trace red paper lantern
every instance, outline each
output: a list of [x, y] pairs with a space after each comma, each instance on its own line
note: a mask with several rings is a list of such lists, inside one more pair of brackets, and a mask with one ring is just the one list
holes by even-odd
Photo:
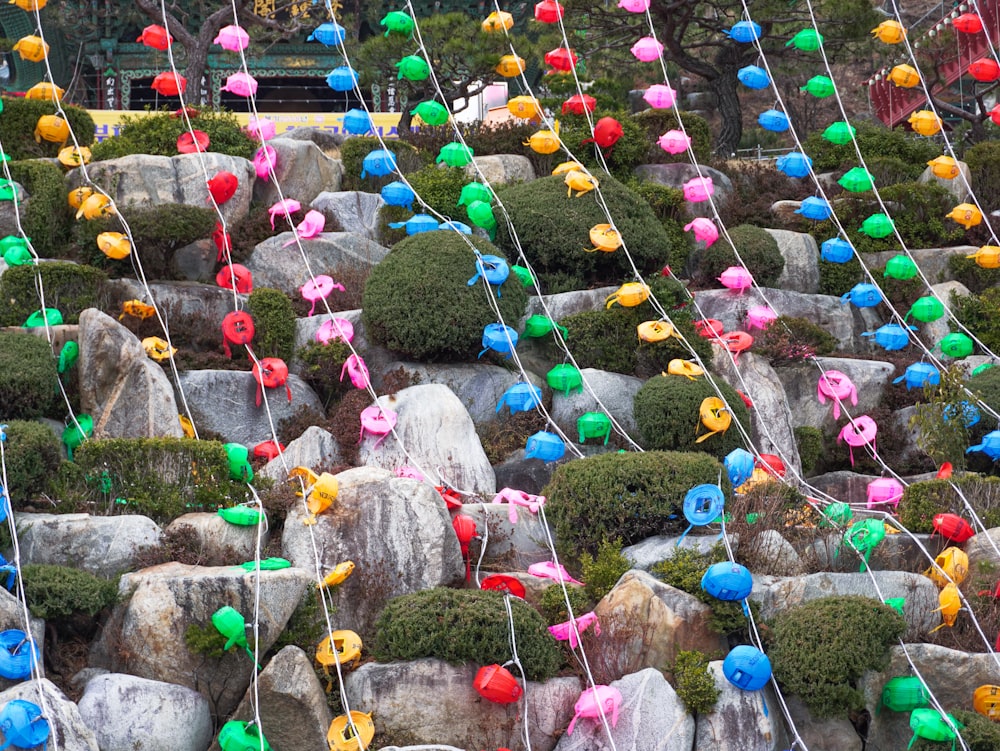
[[953, 24], [956, 30], [965, 33], [977, 33], [983, 31], [983, 22], [979, 15], [972, 13], [965, 13], [954, 19]]
[[1000, 65], [994, 60], [990, 58], [984, 58], [969, 65], [968, 73], [979, 82], [992, 82], [1000, 78]]
[[477, 673], [473, 684], [476, 691], [487, 700], [501, 704], [509, 704], [518, 701], [523, 691], [514, 676], [505, 668], [498, 664], [482, 667]]
[[702, 337], [711, 339], [722, 335], [724, 331], [724, 324], [720, 321], [716, 319], [703, 319], [695, 321], [694, 326], [697, 333]]
[[253, 452], [254, 456], [258, 458], [263, 458], [270, 461], [276, 458], [279, 454], [285, 450], [284, 444], [277, 443], [272, 439], [258, 444], [254, 447]]
[[990, 112], [990, 117], [994, 124], [1000, 126], [1000, 104], [997, 104]]
[[162, 96], [177, 96], [186, 90], [186, 80], [183, 76], [170, 72], [164, 72], [157, 75], [150, 86]]
[[783, 478], [786, 473], [786, 468], [783, 461], [778, 456], [771, 454], [761, 454], [757, 461], [757, 465], [779, 478]]
[[232, 264], [224, 267], [216, 274], [216, 282], [218, 286], [228, 289], [235, 287], [237, 293], [244, 294], [249, 294], [253, 291], [252, 274], [246, 267], [240, 264]]
[[545, 63], [550, 66], [555, 71], [560, 71], [567, 72], [573, 70], [576, 64], [578, 57], [571, 49], [563, 48], [558, 48], [545, 53], [544, 58]]
[[249, 344], [255, 336], [255, 329], [254, 322], [250, 314], [245, 311], [233, 311], [225, 315], [222, 323], [223, 343], [223, 349], [226, 356], [232, 358], [230, 344], [239, 345]]
[[460, 493], [452, 488], [447, 486], [434, 486], [445, 502], [448, 509], [451, 510], [462, 508], [463, 506]]
[[596, 107], [596, 99], [586, 94], [577, 94], [566, 100], [562, 105], [562, 114], [570, 114], [582, 115], [586, 112], [593, 112]]
[[461, 554], [466, 563], [466, 581], [469, 581], [471, 574], [471, 563], [469, 557], [469, 546], [477, 531], [477, 526], [475, 520], [471, 517], [461, 513], [454, 516], [452, 523], [453, 528], [458, 538], [460, 545]]
[[505, 592], [522, 599], [525, 597], [526, 591], [524, 586], [519, 580], [512, 576], [501, 574], [493, 574], [483, 579], [480, 585], [481, 589]]
[[934, 515], [932, 522], [933, 529], [947, 539], [959, 544], [963, 543], [975, 535], [975, 531], [966, 521], [956, 514], [948, 513]]
[[556, 23], [563, 17], [564, 11], [563, 6], [555, 0], [542, 0], [534, 6], [534, 11], [535, 19], [543, 23]]
[[177, 140], [177, 149], [179, 153], [188, 153], [203, 152], [207, 151], [210, 143], [208, 134], [200, 130], [195, 130], [182, 133]]
[[149, 47], [162, 51], [167, 50], [172, 42], [172, 38], [164, 27], [157, 25], [149, 25], [144, 28], [141, 34], [136, 41], [141, 43]]

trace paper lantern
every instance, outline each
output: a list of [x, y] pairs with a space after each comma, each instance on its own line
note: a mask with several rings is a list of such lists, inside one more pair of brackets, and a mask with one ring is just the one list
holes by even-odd
[[886, 683], [882, 690], [881, 699], [884, 706], [892, 711], [901, 712], [908, 712], [927, 705], [929, 695], [920, 677], [915, 676], [895, 676]]
[[859, 231], [873, 238], [879, 239], [886, 237], [894, 232], [894, 223], [885, 213], [877, 213], [871, 215], [864, 220]]
[[812, 164], [812, 159], [802, 152], [794, 151], [779, 157], [775, 163], [775, 167], [780, 171], [790, 177], [797, 178], [805, 177], [809, 175]]
[[854, 463], [853, 448], [870, 444], [874, 453], [878, 428], [876, 423], [869, 415], [862, 415], [852, 420], [842, 428], [837, 437], [837, 443], [846, 442], [849, 446], [852, 467]]
[[836, 91], [833, 81], [828, 77], [824, 76], [814, 76], [805, 85], [799, 89], [817, 98], [825, 98], [833, 95]]
[[940, 373], [935, 367], [927, 363], [919, 362], [912, 364], [906, 368], [904, 374], [893, 380], [894, 385], [905, 381], [907, 391], [913, 388], [922, 388], [929, 385], [938, 385], [940, 382]]
[[46, 100], [61, 100], [65, 90], [48, 82], [40, 82], [30, 87], [24, 94], [25, 99]]
[[412, 37], [414, 28], [414, 20], [410, 15], [402, 11], [390, 11], [380, 20], [379, 24], [386, 28], [384, 36], [387, 37], [392, 33], [401, 34], [408, 37]]
[[822, 136], [827, 141], [840, 145], [848, 143], [853, 139], [856, 134], [856, 128], [852, 126], [846, 121], [839, 121], [833, 123], [823, 131]]
[[995, 721], [1000, 719], [1000, 686], [992, 685], [983, 685], [976, 688], [973, 695], [973, 707], [975, 711]]
[[983, 31], [983, 22], [980, 16], [975, 13], [963, 13], [953, 20], [952, 24], [957, 31], [972, 34]]
[[946, 216], [952, 219], [962, 226], [967, 230], [974, 226], [979, 225], [982, 221], [982, 214], [977, 206], [967, 203], [962, 203], [955, 207]]
[[977, 452], [981, 452], [987, 455], [991, 459], [995, 461], [1000, 457], [1000, 430], [995, 430], [986, 434], [983, 438], [981, 443], [969, 447], [965, 453]]
[[945, 311], [943, 303], [937, 297], [931, 296], [924, 296], [915, 301], [904, 318], [909, 318], [911, 315], [915, 319], [922, 322], [930, 322], [938, 320], [944, 315]]
[[618, 249], [622, 245], [622, 241], [618, 231], [609, 224], [598, 224], [591, 228], [589, 234], [590, 241], [596, 247], [584, 250], [588, 252], [596, 251], [607, 252], [612, 252]]
[[974, 254], [965, 256], [967, 258], [974, 259], [979, 266], [983, 268], [1000, 268], [1000, 246], [982, 246]]
[[437, 231], [439, 222], [436, 218], [428, 214], [421, 213], [415, 215], [409, 219], [403, 222], [391, 222], [388, 226], [395, 229], [404, 228], [408, 236], [412, 236], [418, 234], [426, 232]]
[[730, 29], [723, 32], [735, 41], [741, 43], [750, 43], [760, 38], [762, 31], [761, 26], [755, 22], [751, 21], [739, 21]]
[[556, 23], [563, 18], [564, 12], [563, 6], [555, 0], [542, 0], [534, 5], [534, 16], [537, 21], [550, 24]]
[[943, 155], [927, 162], [933, 173], [936, 177], [949, 180], [957, 177], [960, 171], [955, 160], [951, 157]]
[[542, 392], [540, 388], [528, 383], [518, 383], [509, 387], [504, 393], [497, 404], [496, 412], [500, 411], [504, 405], [508, 406], [511, 414], [529, 411], [540, 405], [542, 401]]
[[177, 96], [186, 90], [186, 79], [181, 75], [171, 72], [163, 72], [154, 77], [151, 87], [158, 93], [163, 96]]
[[381, 177], [385, 176], [396, 170], [396, 162], [394, 153], [387, 149], [377, 149], [368, 153], [363, 160], [363, 169], [361, 175], [362, 180], [368, 176]]
[[897, 254], [888, 261], [883, 275], [887, 278], [902, 280], [907, 280], [915, 277], [918, 273], [918, 268], [913, 260], [908, 256], [901, 254]]
[[[375, 727], [370, 713], [363, 713], [357, 710], [351, 710], [349, 714], [338, 715], [331, 723], [326, 738], [330, 751], [363, 751], [369, 747], [375, 735]], [[259, 743], [253, 743], [245, 748], [259, 749]]]
[[897, 479], [890, 477], [883, 477], [870, 482], [866, 489], [868, 509], [873, 509], [879, 506], [891, 506], [896, 509], [903, 495], [904, 487]]
[[616, 726], [618, 719], [620, 706], [624, 700], [618, 689], [607, 685], [597, 684], [581, 692], [580, 696], [574, 706], [574, 715], [567, 729], [567, 736], [571, 736], [577, 720], [583, 717], [589, 718], [601, 723], [603, 717], [605, 722], [609, 720], [612, 727]]
[[155, 25], [150, 25], [145, 27], [136, 41], [154, 49], [162, 51], [167, 50], [173, 40], [167, 31], [163, 26]]
[[538, 338], [546, 336], [558, 328], [564, 338], [568, 335], [568, 329], [555, 323], [550, 317], [540, 314], [536, 314], [529, 317], [525, 322], [525, 328], [522, 336], [529, 338]]
[[561, 109], [562, 114], [571, 114], [582, 115], [587, 112], [593, 112], [596, 108], [596, 98], [585, 94], [578, 94], [570, 97], [563, 102]]
[[932, 522], [933, 529], [947, 539], [958, 544], [964, 543], [976, 534], [974, 529], [961, 517], [955, 514], [949, 513], [942, 513], [934, 516]]
[[783, 112], [773, 109], [762, 112], [758, 117], [758, 124], [765, 129], [774, 132], [784, 132], [788, 130], [790, 126], [789, 118]]
[[912, 88], [916, 86], [920, 83], [920, 77], [918, 71], [910, 65], [897, 65], [891, 69], [887, 79], [893, 83], [898, 87], [907, 88]]
[[131, 251], [131, 245], [129, 239], [125, 234], [118, 232], [105, 232], [99, 234], [96, 240], [99, 249], [108, 257], [115, 260], [121, 260], [127, 257]]
[[514, 55], [505, 55], [500, 58], [495, 70], [498, 74], [506, 78], [514, 77], [524, 72], [526, 65], [524, 59]]
[[176, 146], [179, 153], [191, 153], [204, 152], [208, 150], [210, 143], [210, 139], [207, 133], [200, 130], [184, 131], [178, 137]]
[[651, 62], [659, 59], [663, 52], [663, 45], [659, 41], [652, 37], [644, 37], [637, 41], [631, 48], [632, 53], [640, 62]]
[[342, 127], [345, 133], [356, 135], [363, 135], [373, 130], [373, 124], [370, 116], [364, 109], [354, 108], [346, 112], [343, 117], [342, 123]]
[[865, 169], [861, 167], [854, 167], [843, 175], [837, 182], [846, 190], [850, 192], [864, 192], [873, 188], [873, 176]]
[[35, 128], [34, 135], [36, 142], [46, 141], [56, 143], [64, 143], [69, 137], [70, 132], [68, 122], [57, 115], [41, 115], [38, 120]]
[[971, 338], [965, 334], [960, 332], [954, 332], [947, 335], [940, 340], [938, 344], [943, 354], [956, 359], [961, 359], [971, 354], [974, 348], [974, 344]]
[[544, 54], [544, 62], [548, 65], [555, 71], [560, 71], [567, 72], [573, 70], [577, 62], [578, 58], [572, 49], [565, 48], [557, 48]]
[[698, 217], [683, 227], [684, 232], [693, 231], [696, 241], [704, 242], [706, 248], [711, 246], [719, 237], [719, 232], [712, 220], [704, 217]]
[[306, 42], [317, 41], [325, 46], [332, 47], [342, 44], [346, 35], [346, 31], [344, 27], [334, 21], [322, 23], [307, 36]]
[[21, 38], [13, 45], [12, 49], [17, 52], [22, 59], [34, 62], [40, 62], [45, 59], [48, 54], [49, 46], [42, 38], [34, 35], [30, 35]]
[[334, 69], [327, 75], [326, 80], [327, 85], [334, 91], [344, 92], [353, 90], [358, 84], [358, 75], [356, 71], [348, 65], [343, 65]]
[[738, 688], [749, 691], [760, 690], [770, 681], [772, 673], [771, 665], [767, 656], [757, 648], [750, 645], [738, 645], [729, 652], [723, 662], [722, 670], [728, 681]]
[[753, 285], [753, 280], [752, 276], [747, 269], [742, 266], [732, 266], [724, 270], [718, 279], [727, 289], [741, 293]]
[[587, 439], [594, 438], [603, 439], [604, 445], [607, 445], [612, 427], [611, 421], [608, 415], [602, 412], [588, 412], [580, 416], [577, 421], [577, 427], [579, 435], [579, 443], [583, 444]]
[[630, 282], [622, 285], [613, 293], [606, 298], [606, 308], [609, 308], [616, 303], [623, 307], [635, 307], [643, 303], [649, 298], [650, 290], [646, 283]]
[[742, 565], [734, 562], [722, 561], [709, 566], [701, 580], [701, 588], [706, 592], [717, 599], [725, 601], [740, 601], [746, 599], [752, 591], [753, 581], [750, 571]]
[[809, 197], [802, 201], [800, 207], [793, 212], [812, 220], [821, 221], [828, 219], [832, 212], [829, 202], [823, 198], [813, 196]]
[[854, 257], [853, 246], [847, 241], [841, 238], [831, 238], [821, 243], [821, 258], [826, 261], [840, 264], [848, 262]]
[[942, 126], [942, 122], [939, 116], [931, 110], [921, 110], [913, 113], [907, 120], [913, 130], [917, 133], [924, 136], [933, 136], [941, 130]]
[[725, 457], [723, 462], [732, 486], [738, 487], [744, 484], [751, 476], [755, 467], [755, 461], [754, 456], [744, 449], [738, 448], [732, 451]]
[[242, 72], [237, 72], [227, 77], [226, 82], [220, 89], [220, 91], [226, 91], [242, 97], [251, 97], [256, 95], [258, 84], [256, 80], [251, 76]]
[[514, 24], [513, 16], [509, 12], [503, 11], [492, 11], [481, 24], [482, 30], [487, 33], [501, 33], [511, 29]]
[[898, 21], [884, 21], [871, 31], [874, 37], [887, 44], [897, 44], [901, 42], [905, 39], [906, 31]]
[[814, 51], [820, 48], [823, 42], [823, 36], [813, 28], [807, 28], [799, 31], [787, 42], [785, 46], [793, 46], [802, 51]]
[[457, 142], [450, 142], [441, 148], [435, 162], [445, 164], [452, 167], [462, 167], [472, 162], [473, 154], [473, 150], [464, 144]]
[[412, 205], [415, 198], [415, 193], [407, 184], [400, 181], [395, 181], [388, 184], [381, 189], [380, 194], [387, 205], [396, 206], [401, 206], [412, 209]]
[[878, 344], [888, 351], [894, 351], [904, 349], [909, 343], [909, 333], [910, 329], [895, 323], [890, 323], [882, 326], [873, 332], [862, 332], [862, 336], [870, 337]]
[[583, 388], [583, 383], [582, 374], [576, 366], [566, 363], [554, 366], [546, 375], [546, 381], [549, 387], [568, 396], [576, 389], [582, 394]]
[[430, 75], [430, 69], [428, 63], [423, 57], [416, 55], [411, 55], [403, 57], [395, 66], [398, 70], [398, 80], [406, 79], [413, 82], [425, 81]]
[[705, 201], [714, 194], [714, 185], [711, 177], [695, 177], [683, 184], [682, 188], [685, 200], [692, 202], [701, 202]]
[[542, 109], [537, 99], [532, 96], [521, 95], [510, 99], [507, 103], [507, 109], [514, 117], [531, 120], [538, 118]]
[[738, 80], [748, 88], [755, 90], [763, 89], [770, 85], [770, 79], [766, 71], [761, 67], [754, 65], [750, 65], [739, 69], [737, 76]]
[[768, 306], [764, 305], [758, 305], [748, 309], [746, 313], [746, 326], [748, 330], [758, 329], [765, 330], [778, 318], [777, 313]]
[[654, 84], [649, 87], [643, 95], [643, 99], [654, 109], [665, 109], [674, 105], [676, 98], [676, 93], [671, 87], [661, 84]]
[[266, 118], [251, 116], [248, 120], [248, 122], [244, 129], [253, 140], [266, 141], [275, 137], [276, 133], [276, 125], [273, 121]]
[[619, 0], [618, 7], [633, 13], [643, 13], [649, 9], [651, 0]]
[[976, 405], [966, 400], [962, 400], [956, 404], [946, 404], [942, 413], [942, 417], [946, 423], [954, 419], [959, 419], [967, 429], [980, 421], [981, 415]]
[[1000, 76], [1000, 65], [993, 58], [984, 58], [970, 64], [968, 68], [968, 72], [976, 81], [987, 83], [996, 81]]
[[552, 154], [559, 150], [561, 145], [557, 131], [548, 129], [544, 129], [536, 132], [523, 144], [530, 147], [534, 152], [542, 154]]
[[236, 25], [228, 25], [221, 28], [212, 43], [217, 44], [227, 51], [239, 52], [244, 50], [249, 46], [250, 38], [248, 33], [242, 28]]
[[556, 434], [544, 431], [538, 431], [527, 439], [524, 456], [525, 459], [537, 458], [545, 462], [552, 462], [561, 459], [565, 453], [565, 445], [560, 437]]
[[241, 294], [249, 294], [253, 291], [252, 274], [246, 267], [239, 264], [231, 264], [223, 267], [218, 273], [215, 278], [217, 285], [227, 289], [234, 289]]
[[839, 527], [851, 522], [853, 518], [853, 511], [847, 503], [841, 502], [832, 502], [823, 511], [823, 518], [820, 522], [819, 527], [824, 528], [835, 526]]
[[817, 398], [820, 404], [825, 404], [827, 398], [831, 399], [833, 406], [833, 416], [835, 420], [839, 419], [841, 406], [849, 399], [851, 404], [856, 406], [858, 402], [856, 386], [846, 374], [836, 370], [825, 370], [818, 379], [817, 388]]

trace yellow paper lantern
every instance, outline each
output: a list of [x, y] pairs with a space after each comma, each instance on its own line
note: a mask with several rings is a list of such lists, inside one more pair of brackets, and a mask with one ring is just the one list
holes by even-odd
[[77, 220], [82, 217], [88, 220], [94, 219], [115, 214], [115, 208], [110, 198], [103, 194], [94, 192], [85, 199], [81, 204], [76, 215]]
[[507, 103], [507, 107], [511, 114], [518, 118], [532, 120], [538, 118], [541, 109], [538, 101], [534, 97], [521, 95], [510, 99]]
[[49, 82], [41, 82], [32, 86], [25, 92], [24, 97], [27, 99], [31, 99], [49, 101], [55, 100], [60, 102], [65, 90]]
[[920, 81], [920, 77], [918, 71], [910, 65], [896, 65], [890, 72], [887, 78], [897, 86], [904, 88], [912, 88], [918, 85]]
[[956, 162], [953, 158], [941, 155], [926, 163], [930, 166], [933, 174], [938, 178], [950, 180], [958, 176], [959, 170]]
[[561, 144], [558, 134], [558, 122], [554, 129], [540, 130], [530, 136], [528, 140], [522, 144], [528, 146], [537, 153], [544, 154], [552, 154], [559, 150]]
[[966, 230], [981, 223], [982, 219], [982, 214], [976, 205], [965, 203], [957, 205], [947, 216], [963, 226]]
[[30, 13], [45, 7], [47, 0], [10, 0], [10, 3], [15, 5], [25, 11]]
[[92, 158], [91, 150], [87, 147], [67, 146], [59, 151], [57, 158], [60, 163], [68, 167], [77, 167], [83, 164], [88, 164]]
[[130, 242], [125, 234], [118, 232], [105, 232], [99, 234], [96, 240], [99, 249], [108, 257], [115, 260], [121, 260], [127, 257], [131, 251]]
[[148, 337], [142, 340], [142, 345], [148, 356], [158, 362], [166, 360], [176, 353], [176, 349], [172, 347], [164, 340], [158, 337]]
[[514, 22], [512, 14], [504, 11], [492, 11], [481, 24], [483, 31], [489, 33], [498, 33], [509, 30], [513, 27]]
[[908, 122], [914, 131], [919, 134], [925, 136], [930, 136], [934, 135], [940, 131], [942, 127], [942, 122], [939, 116], [932, 111], [928, 110], [921, 110], [914, 113], [909, 117]]
[[882, 22], [874, 29], [871, 32], [874, 37], [887, 44], [897, 44], [902, 42], [906, 36], [906, 30], [899, 22], [886, 20]]
[[526, 67], [524, 59], [515, 55], [503, 55], [495, 69], [497, 73], [506, 78], [513, 77], [523, 73]]
[[36, 142], [41, 143], [42, 140], [55, 143], [64, 143], [69, 137], [70, 132], [68, 123], [62, 118], [56, 115], [43, 115], [38, 120], [35, 128], [34, 135]]
[[983, 268], [1000, 268], [1000, 246], [983, 246], [978, 249], [976, 253], [971, 255], [967, 255], [966, 258], [974, 259], [979, 266]]
[[580, 171], [584, 171], [584, 167], [576, 161], [567, 161], [561, 163], [554, 168], [551, 173], [553, 176], [558, 175], [562, 175], [575, 170]]
[[74, 209], [80, 209], [85, 200], [94, 194], [94, 190], [87, 186], [81, 186], [69, 192], [68, 197], [68, 204]]
[[49, 50], [49, 46], [42, 38], [33, 35], [20, 38], [14, 45], [12, 49], [18, 53], [22, 59], [34, 62], [40, 62], [44, 60], [48, 54]]
[[611, 225], [606, 223], [596, 225], [591, 228], [589, 233], [590, 241], [596, 247], [585, 249], [585, 252], [592, 252], [597, 251], [608, 252], [612, 252], [621, 246], [622, 242], [620, 235]]

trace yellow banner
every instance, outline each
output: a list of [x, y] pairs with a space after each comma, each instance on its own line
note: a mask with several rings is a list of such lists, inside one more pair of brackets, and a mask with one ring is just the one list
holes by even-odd
[[[344, 113], [260, 113], [260, 118], [265, 118], [275, 123], [277, 137], [294, 129], [306, 127], [322, 129], [335, 133], [341, 133]], [[98, 141], [120, 134], [122, 116], [136, 117], [151, 114], [147, 111], [88, 110], [95, 123], [95, 137]], [[384, 138], [396, 138], [400, 113], [372, 113], [371, 117], [376, 131]], [[246, 113], [235, 113], [236, 118], [244, 127], [248, 124], [250, 116]]]

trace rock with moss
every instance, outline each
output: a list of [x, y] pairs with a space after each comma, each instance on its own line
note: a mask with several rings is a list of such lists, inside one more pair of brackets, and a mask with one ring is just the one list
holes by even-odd
[[[699, 684], [706, 695], [715, 694], [713, 705], [706, 711], [699, 711], [696, 716], [696, 736], [694, 748], [721, 751], [776, 751], [789, 747], [790, 740], [779, 713], [770, 711], [771, 707], [777, 706], [777, 700], [770, 685], [759, 691], [746, 691], [738, 688], [724, 676], [722, 660], [713, 660], [707, 663], [708, 685]], [[678, 686], [678, 695], [684, 698], [684, 692]]]
[[143, 556], [160, 543], [161, 531], [158, 525], [147, 517], [138, 515], [104, 516], [93, 516], [89, 514], [62, 514], [24, 513], [17, 517], [19, 543], [23, 562], [27, 564], [48, 564], [74, 568], [108, 578], [138, 567]]

